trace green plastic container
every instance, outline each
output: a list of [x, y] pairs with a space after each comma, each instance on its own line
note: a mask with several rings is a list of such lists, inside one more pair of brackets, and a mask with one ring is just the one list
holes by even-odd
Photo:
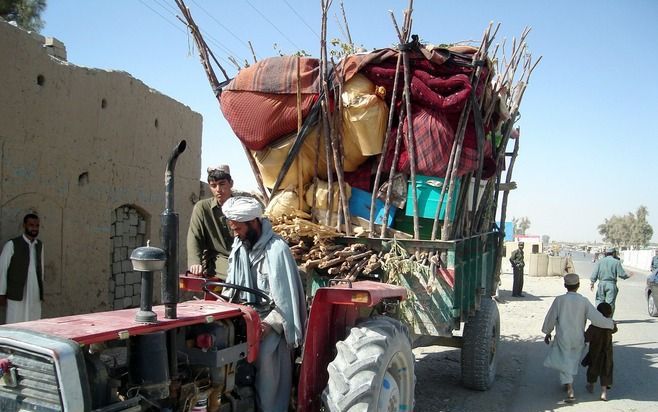
[[[442, 188], [444, 182], [444, 178], [435, 177], [420, 175], [416, 175], [416, 186], [418, 205], [418, 216], [424, 218], [433, 220], [437, 209]], [[413, 216], [413, 195], [411, 181], [409, 181], [408, 188], [407, 199], [405, 213], [408, 216]], [[455, 179], [455, 189], [453, 192], [453, 201], [450, 216], [450, 220], [454, 220], [456, 211], [456, 199], [458, 198], [460, 186], [460, 179]], [[448, 188], [446, 188], [446, 192], [440, 213], [439, 219], [443, 220], [445, 217], [445, 213], [447, 202], [447, 196]]]

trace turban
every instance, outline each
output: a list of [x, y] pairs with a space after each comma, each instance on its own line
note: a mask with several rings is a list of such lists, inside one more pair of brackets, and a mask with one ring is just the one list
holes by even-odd
[[261, 217], [262, 213], [262, 206], [255, 198], [249, 197], [230, 197], [222, 206], [222, 211], [226, 218], [229, 220], [240, 222], [247, 222]]

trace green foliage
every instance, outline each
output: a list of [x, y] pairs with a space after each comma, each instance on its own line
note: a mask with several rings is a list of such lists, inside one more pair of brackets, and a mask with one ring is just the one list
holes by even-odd
[[648, 209], [644, 206], [640, 206], [634, 214], [630, 212], [623, 216], [614, 215], [606, 219], [598, 227], [599, 234], [603, 237], [603, 241], [611, 243], [616, 246], [622, 246], [638, 248], [647, 246], [653, 234], [653, 229], [647, 221]]
[[525, 235], [527, 231], [531, 224], [530, 220], [526, 217], [521, 217], [523, 218], [513, 218], [512, 220], [514, 229], [513, 230], [514, 234], [517, 235]]
[[[293, 56], [308, 57], [312, 55], [306, 51], [302, 49], [292, 54]], [[283, 52], [278, 44], [279, 43], [273, 43], [273, 47], [279, 56], [283, 56], [287, 55], [287, 54]]]
[[[331, 49], [329, 52], [330, 56], [338, 61], [344, 57], [357, 52], [357, 48], [355, 48], [354, 44], [347, 43], [337, 38], [335, 38], [330, 40]], [[359, 48], [363, 48], [362, 44]]]
[[8, 21], [15, 21], [18, 26], [27, 30], [39, 32], [45, 24], [41, 18], [41, 13], [46, 9], [46, 0], [0, 0], [0, 17], [1, 17]]
[[[334, 58], [335, 60], [339, 60], [348, 55], [353, 54], [360, 51], [365, 50], [361, 44], [357, 47], [352, 44], [346, 43], [339, 39], [335, 38], [329, 41], [331, 48], [329, 51], [330, 58]], [[288, 53], [284, 53], [279, 44], [274, 42], [273, 48], [279, 56], [289, 55]], [[311, 55], [310, 53], [303, 49], [292, 54], [293, 56], [310, 57]]]

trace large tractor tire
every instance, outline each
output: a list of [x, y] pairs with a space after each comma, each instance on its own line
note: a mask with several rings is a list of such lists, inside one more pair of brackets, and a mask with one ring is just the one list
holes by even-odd
[[495, 380], [497, 357], [497, 349], [500, 339], [500, 321], [498, 307], [490, 297], [483, 297], [480, 308], [473, 316], [469, 318], [464, 327], [461, 357], [461, 365], [462, 381], [465, 386], [472, 389], [484, 391], [489, 389]]
[[335, 358], [328, 366], [329, 380], [323, 395], [325, 409], [332, 412], [372, 412], [413, 410], [415, 378], [414, 371], [414, 360], [407, 328], [397, 320], [388, 317], [380, 316], [365, 321], [352, 328], [347, 338], [336, 343], [337, 353]]

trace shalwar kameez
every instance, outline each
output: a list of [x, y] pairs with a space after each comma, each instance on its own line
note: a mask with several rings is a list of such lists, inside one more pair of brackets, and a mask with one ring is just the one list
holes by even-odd
[[[259, 409], [274, 412], [287, 412], [292, 382], [293, 349], [302, 345], [306, 316], [305, 297], [297, 265], [285, 240], [273, 232], [271, 223], [265, 218], [261, 218], [260, 204], [256, 205], [257, 200], [237, 197], [228, 200], [223, 206], [224, 213], [229, 220], [244, 222], [258, 218], [261, 223], [261, 235], [254, 245], [250, 245], [236, 236], [229, 259], [227, 283], [232, 283], [263, 291], [270, 296], [274, 303], [273, 309], [268, 305], [262, 305], [259, 297], [247, 292], [239, 292], [239, 297], [246, 302], [255, 304], [259, 310], [263, 322], [271, 326], [272, 330], [262, 338], [256, 365], [256, 388], [259, 398]], [[227, 290], [223, 293], [233, 293]]]

